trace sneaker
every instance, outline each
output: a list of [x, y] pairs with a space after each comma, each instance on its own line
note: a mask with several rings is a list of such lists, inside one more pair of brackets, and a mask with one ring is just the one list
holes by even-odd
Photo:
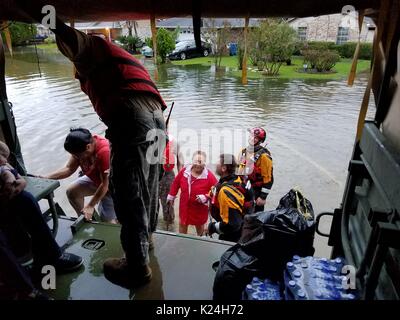
[[134, 268], [128, 267], [128, 264], [125, 258], [110, 258], [105, 261], [103, 265], [104, 275], [106, 279], [115, 284], [128, 289], [131, 289], [142, 286], [146, 284], [151, 281], [152, 276], [152, 272], [149, 266], [147, 265], [142, 266]]
[[74, 271], [78, 269], [82, 266], [83, 262], [82, 258], [76, 255], [70, 253], [64, 252], [58, 260], [55, 265], [56, 271], [62, 273], [66, 273]]

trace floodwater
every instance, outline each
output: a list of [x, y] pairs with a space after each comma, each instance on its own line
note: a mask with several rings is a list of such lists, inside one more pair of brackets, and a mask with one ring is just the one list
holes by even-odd
[[[278, 205], [279, 199], [293, 187], [298, 186], [312, 203], [315, 213], [332, 210], [340, 205], [355, 135], [358, 113], [366, 83], [366, 76], [360, 76], [353, 87], [348, 87], [345, 80], [300, 80], [270, 79], [250, 80], [247, 86], [241, 85], [240, 80], [226, 73], [215, 72], [214, 67], [202, 66], [179, 66], [167, 65], [159, 68], [157, 85], [167, 104], [176, 103], [171, 118], [171, 130], [185, 152], [185, 160], [189, 160], [191, 153], [200, 147], [208, 152], [212, 168], [220, 152], [232, 152], [237, 155], [246, 142], [245, 129], [254, 126], [261, 126], [267, 129], [268, 145], [273, 157], [275, 182], [266, 207], [271, 210]], [[69, 155], [63, 150], [63, 142], [70, 127], [84, 126], [97, 134], [104, 134], [105, 128], [95, 113], [87, 96], [81, 92], [78, 81], [74, 79], [72, 65], [55, 50], [38, 49], [41, 77], [34, 48], [15, 49], [14, 58], [6, 57], [6, 76], [8, 99], [12, 102], [26, 167], [30, 173], [42, 175], [53, 171], [64, 165]], [[75, 215], [65, 196], [65, 189], [75, 177], [61, 181], [61, 187], [56, 192], [56, 199], [69, 215]], [[317, 236], [315, 241], [316, 255], [328, 256], [327, 239]], [[154, 66], [151, 61], [142, 59], [152, 76], [154, 73]], [[325, 222], [325, 231], [329, 231], [329, 223]]]

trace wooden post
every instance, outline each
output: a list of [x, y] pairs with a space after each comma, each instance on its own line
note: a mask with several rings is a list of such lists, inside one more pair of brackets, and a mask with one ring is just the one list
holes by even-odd
[[10, 52], [10, 56], [13, 57], [13, 53], [12, 42], [10, 31], [8, 27], [7, 26], [4, 30], [6, 43], [9, 51]]
[[248, 29], [249, 21], [249, 17], [248, 15], [245, 19], [244, 34], [244, 48], [242, 64], [242, 84], [245, 85], [248, 83], [247, 74], [247, 47]]
[[351, 86], [353, 85], [355, 79], [357, 67], [358, 59], [360, 48], [361, 34], [364, 16], [364, 12], [365, 11], [361, 10], [358, 13], [358, 19], [359, 33], [357, 45], [354, 54], [350, 72], [348, 78], [348, 85]]
[[0, 20], [0, 28], [5, 28], [3, 29], [5, 37], [6, 45], [10, 53], [11, 58], [13, 55], [12, 44], [10, 31], [7, 25], [7, 21], [3, 21], [2, 23]]
[[155, 16], [153, 13], [151, 16], [151, 30], [152, 34], [153, 50], [153, 56], [155, 68], [154, 71], [154, 80], [158, 80], [158, 76], [157, 59], [157, 36], [156, 23]]
[[107, 39], [110, 43], [111, 41], [111, 32], [110, 28], [107, 27], [106, 29], [107, 35]]

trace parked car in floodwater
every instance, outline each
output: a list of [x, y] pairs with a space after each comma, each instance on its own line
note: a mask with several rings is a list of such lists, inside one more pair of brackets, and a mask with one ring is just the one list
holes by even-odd
[[194, 40], [191, 40], [187, 41], [182, 41], [177, 43], [175, 49], [167, 56], [171, 60], [184, 60], [188, 58], [203, 56], [206, 57], [212, 52], [211, 47], [211, 45], [203, 41], [201, 43], [201, 50], [199, 51], [196, 50], [196, 45]]
[[148, 46], [143, 46], [141, 50], [141, 54], [148, 58], [150, 58], [154, 56], [153, 52], [152, 48], [151, 48]]

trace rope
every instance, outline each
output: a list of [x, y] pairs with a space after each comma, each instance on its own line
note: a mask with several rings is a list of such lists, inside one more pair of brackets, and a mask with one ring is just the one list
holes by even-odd
[[[38, 54], [36, 40], [34, 43], [36, 57], [37, 59], [37, 60], [38, 69], [39, 73], [41, 79], [42, 75], [40, 67], [40, 63], [39, 56]], [[33, 26], [31, 23], [31, 30], [32, 36], [34, 36], [33, 31]]]

